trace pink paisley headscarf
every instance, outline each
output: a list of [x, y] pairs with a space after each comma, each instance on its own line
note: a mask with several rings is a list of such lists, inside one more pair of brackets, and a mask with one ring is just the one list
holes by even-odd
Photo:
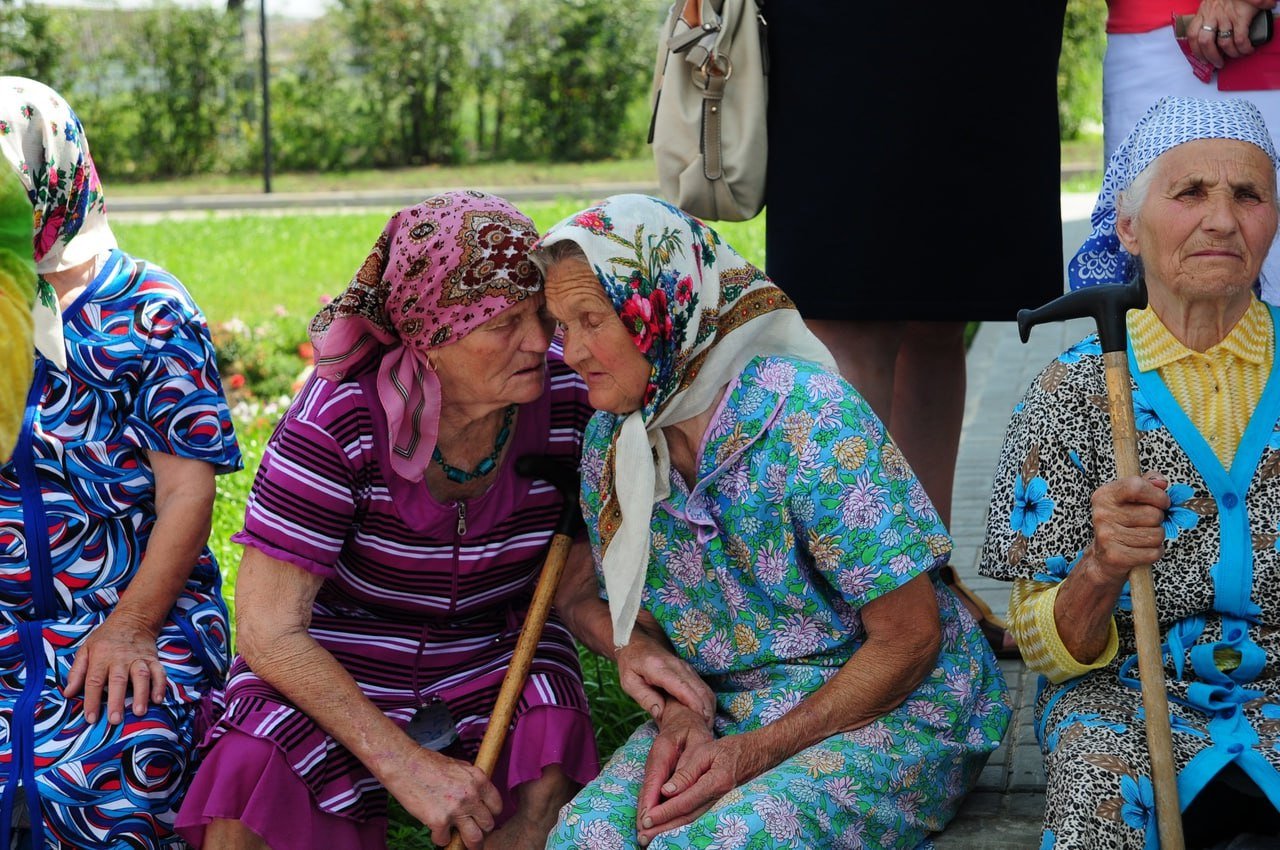
[[440, 381], [427, 360], [427, 352], [457, 341], [483, 323], [541, 290], [543, 279], [526, 254], [538, 235], [533, 222], [502, 198], [476, 191], [453, 191], [436, 195], [394, 214], [344, 293], [316, 314], [309, 327], [319, 376], [338, 382], [377, 368], [379, 399], [387, 418], [392, 471], [411, 482], [422, 479], [437, 441], [441, 400]]

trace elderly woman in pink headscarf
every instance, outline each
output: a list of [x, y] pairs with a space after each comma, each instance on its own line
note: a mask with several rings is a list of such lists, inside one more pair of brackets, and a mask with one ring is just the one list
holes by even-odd
[[[469, 848], [541, 846], [560, 806], [599, 769], [574, 641], [565, 623], [590, 647], [611, 652], [607, 612], [580, 577], [591, 575], [584, 542], [571, 559], [571, 580], [557, 601], [564, 615], [547, 623], [492, 782], [471, 764], [511, 656], [563, 498], [552, 485], [516, 474], [515, 459], [535, 453], [576, 469], [584, 426], [592, 413], [583, 383], [563, 364], [544, 305], [541, 276], [526, 255], [537, 234], [531, 221], [501, 198], [477, 192], [448, 192], [394, 214], [346, 292], [315, 316], [311, 328], [318, 368], [273, 434], [265, 452], [236, 541], [246, 546], [237, 581], [238, 649], [226, 692], [226, 709], [207, 739], [211, 747], [179, 816], [179, 831], [197, 847], [385, 847], [387, 792], [427, 825], [439, 845], [456, 829]], [[653, 681], [698, 701], [697, 682], [653, 641], [636, 665], [619, 659], [632, 682]]]

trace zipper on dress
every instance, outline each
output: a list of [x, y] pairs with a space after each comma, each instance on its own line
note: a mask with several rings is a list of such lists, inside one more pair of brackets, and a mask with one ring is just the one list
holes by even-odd
[[466, 503], [463, 501], [457, 501], [456, 505], [458, 517], [457, 520], [457, 532], [459, 537], [465, 536], [467, 531], [466, 520]]

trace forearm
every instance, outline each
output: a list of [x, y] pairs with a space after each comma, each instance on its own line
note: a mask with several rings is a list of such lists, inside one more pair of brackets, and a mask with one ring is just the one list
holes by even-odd
[[894, 636], [870, 636], [845, 665], [825, 684], [778, 720], [747, 734], [754, 737], [751, 746], [760, 748], [768, 754], [768, 764], [775, 765], [808, 747], [834, 735], [862, 727], [893, 711], [914, 691], [935, 666], [939, 647], [939, 640], [902, 634]]
[[1063, 645], [1077, 661], [1083, 664], [1090, 664], [1106, 650], [1112, 633], [1112, 617], [1124, 583], [1107, 576], [1096, 566], [1091, 547], [1060, 585], [1054, 607], [1054, 614], [1057, 631]]
[[574, 637], [595, 654], [612, 659], [616, 655], [612, 639], [612, 626], [607, 603], [592, 592], [570, 597], [557, 597], [556, 607], [561, 619]]
[[1114, 616], [1110, 619], [1108, 643], [1103, 652], [1088, 662], [1082, 662], [1074, 657], [1062, 642], [1058, 629], [1055, 611], [1058, 592], [1062, 588], [1059, 583], [1020, 579], [1015, 581], [1010, 599], [1009, 626], [1022, 652], [1023, 659], [1030, 670], [1040, 674], [1053, 683], [1060, 683], [1086, 674], [1092, 670], [1106, 665], [1113, 659], [1118, 647]]
[[350, 673], [304, 629], [295, 628], [257, 636], [241, 633], [240, 652], [251, 669], [356, 756], [385, 785], [385, 773], [395, 770], [407, 751], [416, 749], [417, 745], [363, 693]]
[[156, 634], [162, 629], [176, 600], [182, 592], [207, 541], [210, 531], [213, 493], [172, 494], [158, 509], [158, 516], [149, 538], [138, 570], [116, 605], [113, 616], [132, 621]]
[[[555, 599], [556, 609], [561, 619], [576, 639], [593, 652], [606, 658], [615, 659], [619, 648], [614, 646], [612, 621], [607, 601], [600, 598], [589, 546], [584, 542], [578, 542], [572, 547]], [[662, 631], [649, 611], [640, 610], [635, 628], [644, 631], [646, 635], [663, 642]]]
[[611, 659], [615, 656], [612, 639], [612, 627], [607, 603], [599, 597], [590, 548], [584, 541], [578, 541], [571, 547], [555, 598], [555, 607], [561, 619], [576, 639], [594, 653]]

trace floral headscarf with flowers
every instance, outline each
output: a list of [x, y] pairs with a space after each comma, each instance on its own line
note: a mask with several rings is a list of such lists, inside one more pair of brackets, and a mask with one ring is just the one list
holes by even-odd
[[[18, 172], [33, 207], [33, 242], [37, 273], [42, 275], [74, 268], [118, 246], [107, 222], [102, 189], [82, 125], [66, 101], [47, 85], [24, 77], [1, 76], [0, 81], [0, 155]], [[53, 288], [41, 278], [34, 312], [36, 348], [60, 369], [66, 368], [61, 315]]]
[[662, 200], [644, 195], [625, 194], [613, 196], [553, 226], [534, 248], [533, 261], [543, 264], [541, 249], [566, 239], [581, 247], [607, 295], [638, 348], [651, 365], [650, 382], [640, 411], [613, 417], [613, 433], [600, 488], [605, 495], [599, 519], [604, 578], [617, 646], [627, 644], [640, 606], [644, 578], [650, 555], [650, 524], [653, 506], [669, 494], [669, 455], [662, 428], [706, 412], [724, 388], [757, 356], [787, 355], [837, 368], [827, 348], [808, 330], [791, 300], [760, 270], [746, 261], [705, 224]]
[[538, 235], [534, 223], [502, 198], [476, 191], [454, 191], [436, 195], [394, 214], [343, 294], [320, 310], [309, 325], [319, 376], [339, 382], [376, 368], [379, 400], [387, 417], [392, 471], [410, 481], [422, 480], [438, 438], [441, 393], [439, 379], [428, 360], [426, 352], [457, 341], [486, 321], [542, 290], [542, 277], [526, 254]]

